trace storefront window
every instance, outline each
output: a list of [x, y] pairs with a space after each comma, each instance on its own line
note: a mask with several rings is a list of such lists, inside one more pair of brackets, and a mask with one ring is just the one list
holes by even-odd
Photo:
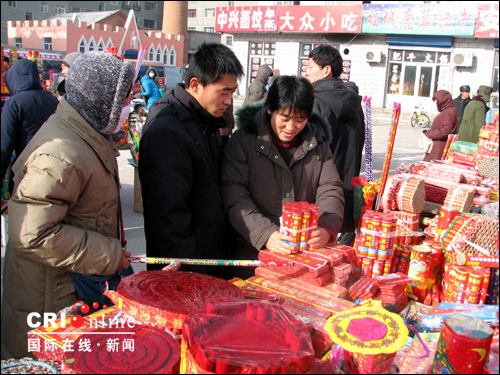
[[402, 64], [396, 64], [392, 63], [394, 64], [390, 64], [390, 72], [388, 76], [387, 93], [390, 94], [400, 94], [401, 73], [402, 69]]
[[[389, 51], [389, 71], [387, 77], [387, 86], [386, 90], [387, 94], [398, 95], [419, 98], [431, 98], [435, 91], [440, 89], [449, 90], [450, 56], [450, 52], [446, 51], [424, 51], [413, 50], [395, 49]], [[401, 83], [401, 76], [403, 78]]]
[[276, 42], [250, 42], [250, 62], [249, 66], [250, 70], [250, 74], [248, 84], [249, 86], [255, 77], [260, 66], [266, 64], [272, 69], [274, 69], [274, 59], [276, 48]]

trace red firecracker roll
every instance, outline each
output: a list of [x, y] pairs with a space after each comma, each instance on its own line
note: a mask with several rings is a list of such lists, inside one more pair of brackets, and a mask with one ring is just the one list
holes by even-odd
[[142, 322], [163, 328], [181, 328], [184, 320], [191, 311], [197, 309], [209, 300], [221, 298], [243, 299], [243, 294], [240, 289], [227, 281], [210, 276], [201, 274], [185, 272], [143, 271], [125, 278], [120, 283], [116, 292], [109, 296], [118, 308]]
[[[74, 374], [165, 374], [172, 373], [180, 358], [180, 348], [173, 336], [163, 330], [149, 326], [138, 325], [132, 328], [100, 328], [80, 336], [74, 343], [75, 350], [65, 352], [62, 363], [62, 372]], [[88, 348], [88, 350], [81, 350], [81, 348]]]
[[317, 256], [312, 252], [308, 252], [293, 254], [281, 254], [272, 252], [269, 250], [261, 250], [258, 255], [259, 260], [264, 261], [280, 261], [284, 260], [291, 261], [295, 263], [295, 268], [298, 269], [302, 268], [307, 269], [309, 274], [313, 277], [318, 277], [323, 274], [329, 272], [330, 268], [329, 261], [323, 256]]
[[[217, 314], [212, 313], [203, 308], [193, 312], [185, 322], [183, 330], [183, 355], [181, 367], [186, 369], [186, 373], [212, 372], [219, 373], [306, 373], [311, 370], [314, 363], [314, 352], [309, 331], [302, 321], [297, 318], [285, 308], [265, 301], [255, 302], [242, 301], [240, 302], [222, 302], [217, 305]], [[257, 314], [249, 313], [248, 304], [256, 304]]]

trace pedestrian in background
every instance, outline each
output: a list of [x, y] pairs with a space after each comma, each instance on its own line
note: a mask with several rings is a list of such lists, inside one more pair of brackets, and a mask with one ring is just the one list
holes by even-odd
[[451, 94], [445, 90], [440, 90], [434, 93], [432, 100], [436, 103], [439, 113], [434, 120], [430, 129], [423, 131], [427, 137], [433, 140], [432, 146], [430, 152], [425, 155], [424, 161], [441, 160], [443, 152], [445, 148], [449, 134], [456, 134], [458, 126], [457, 111], [454, 105]]
[[470, 96], [470, 90], [471, 90], [469, 85], [464, 85], [460, 87], [460, 94], [457, 98], [453, 99], [453, 103], [455, 107], [457, 112], [458, 122], [458, 129], [460, 129], [460, 127], [466, 105], [471, 101]]
[[[162, 257], [208, 259], [218, 258], [227, 259], [226, 227], [219, 182], [219, 173], [222, 154], [222, 142], [219, 129], [226, 125], [223, 116], [232, 102], [232, 96], [243, 73], [243, 67], [231, 49], [221, 44], [203, 43], [193, 56], [184, 76], [184, 84], [179, 84], [156, 102], [148, 116], [140, 143], [138, 168], [142, 191], [144, 214], [144, 226], [146, 242], [146, 253], [148, 257]], [[182, 266], [182, 270], [209, 274], [214, 276], [225, 277], [224, 267]], [[148, 265], [148, 269], [162, 269], [161, 265]]]
[[160, 83], [158, 78], [158, 74], [156, 70], [157, 69], [151, 68], [147, 71], [146, 75], [155, 83], [158, 88], [159, 90], [160, 88]]
[[145, 98], [147, 102], [146, 109], [149, 110], [155, 101], [161, 98], [159, 90], [157, 86], [152, 79], [148, 75], [144, 75], [141, 79], [142, 92], [138, 95]]
[[73, 62], [80, 56], [83, 54], [80, 52], [74, 52], [66, 55], [61, 65], [61, 69], [62, 76], [59, 81], [59, 83], [57, 87], [57, 91], [59, 96], [58, 98], [59, 100], [64, 96], [65, 92], [65, 78], [67, 74], [68, 70]]
[[[71, 273], [119, 277], [119, 272], [129, 269], [128, 252], [122, 250], [120, 235], [119, 181], [116, 149], [113, 142], [128, 113], [129, 94], [134, 80], [135, 70], [133, 66], [103, 52], [87, 52], [75, 60], [66, 78], [66, 94], [59, 103], [57, 110], [37, 133], [14, 164], [15, 188], [9, 204], [9, 240], [6, 250], [3, 280], [1, 359], [29, 357], [27, 338], [29, 313], [55, 313], [79, 300]], [[33, 63], [27, 59], [22, 63]]]
[[482, 85], [478, 88], [477, 94], [465, 108], [460, 128], [458, 133], [459, 135], [459, 140], [468, 142], [477, 143], [479, 139], [479, 132], [481, 128], [487, 122], [485, 121], [486, 113], [489, 109], [486, 103], [489, 103], [490, 99], [490, 95], [493, 91], [493, 87]]
[[[341, 180], [334, 165], [329, 147], [331, 132], [329, 125], [320, 114], [313, 114], [314, 96], [312, 85], [305, 79], [289, 76], [279, 76], [270, 88], [267, 101], [242, 107], [237, 113], [237, 130], [229, 140], [224, 152], [221, 177], [224, 206], [230, 222], [237, 233], [235, 240], [231, 247], [231, 259], [258, 259], [258, 252], [263, 249], [288, 254], [295, 249], [288, 241], [294, 240], [280, 232], [280, 220], [283, 203], [305, 201], [319, 205], [318, 229], [312, 233], [309, 244], [313, 248], [320, 248], [335, 240], [341, 227], [344, 201]], [[255, 271], [236, 267], [233, 276], [245, 279], [254, 275]]]
[[330, 145], [336, 167], [343, 182], [343, 186], [345, 202], [344, 220], [341, 232], [354, 232], [354, 189], [351, 178], [359, 176], [361, 166], [364, 143], [364, 124], [361, 106], [362, 97], [357, 92], [357, 87], [347, 87], [339, 77], [343, 69], [343, 60], [338, 50], [330, 45], [322, 45], [310, 51], [306, 77], [313, 84], [315, 100], [313, 109], [322, 114], [331, 126], [332, 138]]
[[[3, 179], [7, 171], [14, 150], [17, 159], [26, 146], [40, 128], [50, 116], [54, 114], [59, 103], [55, 97], [42, 89], [36, 63], [28, 59], [24, 59], [17, 62], [6, 72], [4, 77], [6, 85], [12, 97], [5, 102], [1, 117], [1, 178]], [[13, 190], [13, 175], [11, 172], [11, 177], [9, 183], [9, 189], [12, 194]]]
[[255, 102], [262, 101], [266, 100], [268, 93], [266, 86], [270, 77], [273, 76], [273, 72], [271, 68], [267, 65], [263, 65], [258, 68], [255, 79], [252, 82], [250, 86], [249, 91], [242, 105], [250, 104]]

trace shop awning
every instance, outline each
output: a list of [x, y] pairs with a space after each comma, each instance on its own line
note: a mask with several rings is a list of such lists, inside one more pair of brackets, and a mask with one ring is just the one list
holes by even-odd
[[408, 35], [387, 35], [387, 43], [391, 46], [410, 46], [433, 47], [445, 47], [452, 48], [452, 36], [430, 36]]

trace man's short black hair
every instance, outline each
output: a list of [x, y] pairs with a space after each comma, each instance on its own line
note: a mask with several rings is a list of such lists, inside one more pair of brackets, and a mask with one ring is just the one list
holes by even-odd
[[302, 77], [281, 75], [277, 76], [270, 88], [266, 102], [266, 105], [269, 111], [273, 112], [282, 109], [288, 109], [290, 114], [292, 112], [303, 115], [308, 118], [312, 115], [314, 100], [314, 93], [312, 85], [308, 80]]
[[243, 68], [240, 62], [232, 50], [223, 44], [213, 43], [203, 43], [194, 55], [187, 68], [184, 74], [184, 81], [187, 88], [190, 81], [195, 76], [204, 87], [219, 80], [225, 75], [233, 75], [239, 80], [243, 75]]
[[10, 58], [7, 56], [3, 56], [3, 62], [8, 62], [6, 63], [10, 64]]
[[336, 78], [339, 77], [342, 72], [343, 68], [343, 60], [340, 53], [337, 49], [329, 45], [325, 44], [315, 48], [310, 52], [309, 57], [313, 59], [316, 64], [323, 68], [328, 65], [331, 66], [332, 72], [332, 76]]

